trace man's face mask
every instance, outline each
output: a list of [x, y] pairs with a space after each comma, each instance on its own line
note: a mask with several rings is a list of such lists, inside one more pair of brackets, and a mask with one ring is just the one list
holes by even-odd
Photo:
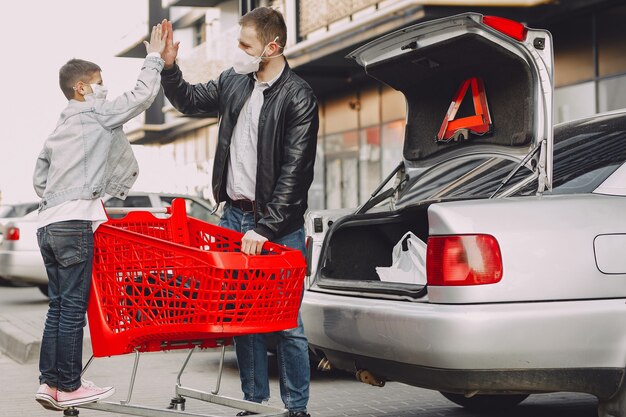
[[[274, 58], [282, 55], [282, 53], [278, 55], [270, 57], [265, 57], [264, 55], [266, 51], [269, 44], [264, 47], [264, 48], [260, 56], [253, 56], [249, 55], [240, 48], [237, 48], [234, 54], [233, 59], [233, 67], [234, 71], [240, 74], [249, 74], [258, 71], [262, 58]], [[273, 42], [275, 42], [280, 38], [277, 36]]]

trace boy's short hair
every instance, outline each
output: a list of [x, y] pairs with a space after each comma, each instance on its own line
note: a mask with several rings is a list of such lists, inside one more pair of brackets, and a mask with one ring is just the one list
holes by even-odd
[[72, 99], [74, 96], [74, 90], [73, 88], [78, 81], [90, 78], [93, 73], [102, 70], [97, 64], [87, 61], [79, 59], [71, 59], [59, 69], [59, 84], [63, 93], [68, 100]]
[[255, 28], [258, 37], [261, 42], [266, 45], [274, 41], [278, 37], [277, 43], [283, 48], [286, 46], [287, 34], [286, 25], [282, 14], [278, 11], [268, 7], [259, 7], [250, 11], [240, 18], [239, 23], [242, 26], [251, 25]]

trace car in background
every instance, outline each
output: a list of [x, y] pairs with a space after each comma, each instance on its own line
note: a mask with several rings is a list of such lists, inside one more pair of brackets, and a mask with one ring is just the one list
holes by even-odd
[[[19, 218], [12, 218], [0, 227], [0, 232], [5, 237], [0, 243], [0, 276], [5, 280], [15, 284], [36, 285], [46, 296], [48, 292], [48, 280], [43, 261], [37, 242], [36, 234], [38, 211], [35, 210]], [[108, 196], [103, 199], [106, 208], [144, 208], [169, 207], [175, 198], [181, 198], [186, 201], [187, 215], [215, 224], [219, 221], [219, 216], [213, 212], [213, 208], [210, 203], [199, 197], [181, 194], [138, 192], [131, 191], [125, 200]], [[110, 214], [111, 218], [123, 217], [123, 214]]]
[[[0, 205], [0, 245], [4, 237], [4, 224], [13, 220], [13, 219], [22, 217], [38, 208], [39, 204], [38, 202], [27, 202], [23, 203], [7, 204]], [[0, 274], [0, 285], [14, 285], [14, 283], [4, 279]]]
[[25, 216], [25, 215], [38, 209], [39, 203], [37, 202], [29, 202], [25, 203], [8, 204], [0, 205], [0, 244], [4, 237], [4, 224], [11, 221], [15, 218], [19, 218]]
[[16, 217], [21, 217], [37, 209], [40, 203], [37, 202], [25, 202], [27, 203], [6, 204], [0, 205], [0, 219]]
[[[379, 386], [390, 380], [439, 391], [448, 399], [467, 408], [493, 411], [520, 403], [530, 394], [567, 391], [594, 394], [599, 400], [598, 416], [626, 416], [626, 111], [602, 114], [552, 127], [553, 70], [551, 34], [507, 20], [470, 13], [422, 23], [380, 38], [348, 55], [364, 66], [367, 73], [404, 93], [408, 107], [402, 161], [390, 186], [381, 186], [363, 206], [350, 210], [309, 212], [306, 223], [313, 274], [303, 299], [301, 314], [310, 348], [322, 359], [321, 365], [355, 372], [360, 381]], [[393, 267], [393, 251], [409, 231], [425, 244], [424, 263], [415, 265], [415, 271], [425, 270], [424, 280], [383, 279], [376, 269]], [[457, 100], [461, 84], [468, 92], [466, 113], [456, 118]], [[465, 81], [479, 79], [471, 91]]]

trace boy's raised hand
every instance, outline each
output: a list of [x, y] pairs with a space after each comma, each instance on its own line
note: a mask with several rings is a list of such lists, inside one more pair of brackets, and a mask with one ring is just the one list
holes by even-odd
[[172, 22], [164, 18], [160, 25], [166, 29], [166, 42], [164, 51], [161, 54], [161, 56], [165, 62], [163, 67], [166, 69], [170, 69], [174, 64], [177, 55], [180, 42], [179, 41], [175, 42], [173, 40], [173, 31]]
[[150, 42], [144, 41], [144, 44], [146, 48], [147, 54], [153, 53], [155, 52], [162, 55], [164, 50], [166, 46], [166, 41], [168, 34], [168, 27], [161, 24], [152, 27]]

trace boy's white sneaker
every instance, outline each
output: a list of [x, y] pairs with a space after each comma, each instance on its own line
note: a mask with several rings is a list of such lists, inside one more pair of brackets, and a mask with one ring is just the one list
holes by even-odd
[[90, 381], [82, 380], [82, 385], [76, 391], [69, 392], [57, 391], [57, 404], [61, 407], [69, 407], [97, 401], [107, 398], [114, 394], [115, 390], [113, 387], [108, 387], [100, 388]]

